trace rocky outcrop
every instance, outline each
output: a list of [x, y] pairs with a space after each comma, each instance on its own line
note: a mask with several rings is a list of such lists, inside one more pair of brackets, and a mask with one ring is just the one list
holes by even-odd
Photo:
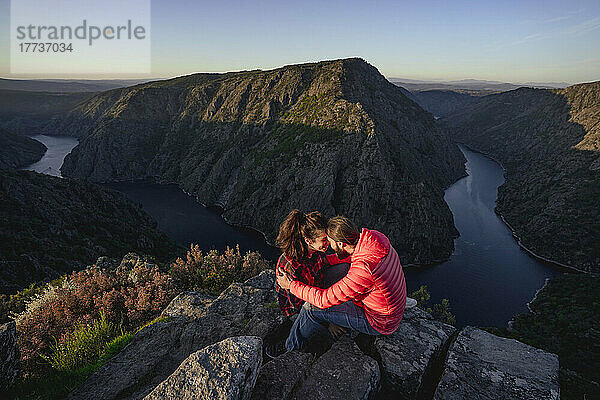
[[461, 331], [449, 352], [446, 368], [434, 396], [434, 400], [467, 399], [477, 400], [479, 399], [556, 400], [560, 399], [558, 375], [559, 364], [557, 356], [532, 347], [512, 339], [502, 338], [473, 327], [467, 327]]
[[205, 316], [206, 312], [210, 305], [216, 297], [204, 293], [189, 291], [191, 292], [184, 292], [175, 297], [163, 311], [161, 316], [166, 317], [181, 317], [200, 318]]
[[[97, 397], [104, 399], [140, 399], [147, 395], [177, 369], [183, 361], [193, 353], [210, 345], [230, 337], [245, 335], [256, 336], [263, 338], [278, 328], [283, 323], [283, 317], [278, 307], [269, 306], [277, 300], [273, 289], [274, 271], [264, 271], [259, 275], [243, 283], [234, 283], [206, 307], [206, 303], [202, 302], [200, 306], [201, 312], [194, 312], [190, 309], [194, 303], [188, 302], [179, 316], [170, 310], [171, 320], [164, 322], [158, 322], [145, 328], [137, 334], [126, 348], [103, 366], [70, 395], [70, 399], [87, 399]], [[200, 319], [196, 315], [203, 315]]]
[[25, 167], [41, 159], [47, 150], [46, 146], [38, 141], [31, 138], [10, 132], [4, 129], [0, 128], [0, 169], [16, 169]]
[[600, 272], [600, 231], [598, 222], [600, 215], [600, 169], [596, 168], [600, 154], [600, 81], [572, 86], [562, 90], [522, 89], [486, 96], [470, 106], [439, 120], [450, 136], [474, 149], [492, 156], [502, 164], [506, 171], [506, 183], [499, 188], [497, 208], [523, 245], [537, 256], [590, 272]]
[[131, 251], [154, 256], [159, 260], [167, 260], [178, 250], [178, 246], [156, 229], [156, 222], [137, 205], [126, 198], [123, 194], [86, 182], [58, 178], [27, 171], [0, 170], [0, 263], [0, 293], [13, 293], [35, 282], [54, 279], [61, 275], [91, 264], [100, 256], [105, 255], [118, 258]]
[[395, 397], [409, 400], [414, 399], [431, 398], [432, 391], [442, 369], [446, 353], [451, 340], [456, 330], [454, 327], [435, 320], [427, 313], [416, 307], [406, 311], [401, 324], [394, 334], [377, 338], [374, 344], [380, 357], [385, 379], [385, 391]]
[[19, 374], [19, 351], [17, 345], [17, 338], [15, 322], [13, 321], [0, 325], [0, 391], [6, 391], [11, 388]]
[[361, 399], [373, 399], [379, 389], [381, 375], [378, 363], [372, 358], [364, 354], [354, 342], [346, 335], [319, 357], [308, 353], [295, 352], [289, 352], [272, 361], [268, 362], [262, 367], [254, 389], [252, 400], [269, 400], [290, 399], [307, 400], [311, 399], [320, 400], [325, 398], [330, 399], [348, 400]]
[[192, 354], [184, 360], [174, 372], [151, 392], [145, 399], [150, 400], [174, 399], [189, 400], [201, 398], [207, 400], [248, 400], [252, 392], [262, 360], [262, 338], [251, 336], [242, 336], [229, 338], [209, 346]]
[[[288, 352], [273, 360], [268, 359], [260, 366], [262, 339], [271, 340], [285, 325], [280, 310], [276, 305], [273, 287], [274, 271], [265, 271], [246, 282], [233, 284], [218, 297], [211, 299], [194, 292], [183, 293], [170, 304], [162, 315], [170, 315], [169, 321], [157, 322], [141, 330], [123, 350], [103, 366], [70, 395], [70, 399], [219, 398], [320, 400], [325, 398], [342, 400], [365, 399], [414, 399], [418, 400], [443, 399], [483, 399], [510, 398], [516, 400], [538, 398], [557, 399], [558, 391], [558, 362], [556, 356], [530, 347], [514, 340], [504, 339], [473, 328], [466, 328], [456, 337], [455, 328], [434, 320], [429, 314], [419, 309], [407, 310], [398, 330], [393, 335], [377, 337], [346, 335], [336, 342], [325, 341], [326, 349], [321, 352]], [[503, 391], [511, 396], [502, 396]]]
[[[313, 361], [305, 354], [296, 352], [288, 353], [263, 365], [253, 393], [253, 399], [283, 399], [330, 398], [341, 399], [370, 398], [374, 393], [378, 399], [431, 399], [435, 396], [440, 399], [532, 399], [537, 397], [553, 399], [558, 393], [558, 361], [555, 355], [536, 349], [514, 340], [504, 339], [474, 328], [465, 328], [459, 335], [453, 327], [434, 320], [428, 313], [417, 308], [407, 311], [399, 328], [393, 335], [377, 337], [371, 346], [363, 344], [360, 348], [371, 356], [367, 356], [346, 336], [333, 345], [331, 349]], [[453, 392], [461, 378], [447, 382], [453, 374], [464, 377], [465, 392]], [[492, 376], [496, 387], [483, 381]], [[470, 386], [478, 388], [479, 392], [467, 392]], [[465, 336], [470, 339], [465, 351]], [[448, 351], [452, 345], [452, 349], [446, 366]], [[502, 396], [502, 390], [511, 395]], [[460, 371], [453, 370], [458, 364]], [[443, 374], [442, 384], [438, 385]]]
[[320, 400], [325, 398], [335, 400], [368, 400], [374, 398], [379, 388], [380, 376], [379, 366], [375, 360], [361, 352], [357, 345], [347, 338], [343, 338], [317, 360], [306, 378], [291, 398], [295, 400]]
[[175, 183], [207, 205], [218, 205], [223, 208], [223, 216], [233, 224], [254, 227], [273, 239], [283, 219], [291, 209], [319, 210], [327, 215], [344, 214], [354, 219], [357, 225], [382, 230], [390, 237], [404, 264], [422, 264], [448, 258], [453, 250], [453, 238], [457, 236], [451, 213], [443, 198], [443, 190], [464, 173], [462, 154], [437, 128], [431, 115], [405, 96], [401, 89], [387, 81], [374, 67], [359, 59], [344, 59], [310, 64], [292, 65], [269, 71], [257, 70], [223, 74], [197, 74], [105, 92], [78, 106], [55, 129], [83, 139], [67, 157], [62, 168], [62, 175], [102, 182], [138, 179]]
[[305, 353], [296, 351], [288, 352], [277, 358], [263, 365], [258, 376], [252, 396], [252, 400], [277, 400], [290, 398], [293, 390], [300, 386], [311, 366], [313, 357], [310, 353]]

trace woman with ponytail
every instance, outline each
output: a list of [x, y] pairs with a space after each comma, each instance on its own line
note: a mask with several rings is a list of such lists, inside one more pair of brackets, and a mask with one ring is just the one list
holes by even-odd
[[[315, 287], [323, 287], [323, 268], [329, 265], [334, 265], [342, 262], [335, 254], [329, 255], [324, 254], [329, 245], [327, 234], [327, 221], [320, 212], [316, 211], [306, 214], [294, 208], [288, 215], [282, 223], [280, 227], [276, 243], [283, 253], [278, 260], [276, 270], [278, 275], [285, 273], [294, 279]], [[279, 305], [284, 315], [291, 318], [300, 312], [304, 302], [291, 294], [288, 290], [284, 290], [276, 282], [275, 286]]]

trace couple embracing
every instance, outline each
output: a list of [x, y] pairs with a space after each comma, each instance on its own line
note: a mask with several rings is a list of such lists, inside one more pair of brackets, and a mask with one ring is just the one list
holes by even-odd
[[[298, 210], [292, 210], [281, 225], [277, 243], [283, 253], [278, 261], [275, 286], [279, 304], [283, 313], [294, 321], [286, 342], [267, 343], [266, 352], [270, 357], [276, 357], [287, 351], [300, 350], [311, 335], [323, 324], [328, 324], [330, 333], [335, 337], [349, 329], [369, 335], [392, 334], [399, 326], [405, 307], [412, 307], [417, 304], [412, 298], [407, 301], [405, 280], [398, 255], [385, 235], [377, 231], [364, 228], [360, 231], [347, 217], [337, 216], [328, 221], [317, 211], [305, 214]], [[330, 245], [335, 254], [324, 255]]]

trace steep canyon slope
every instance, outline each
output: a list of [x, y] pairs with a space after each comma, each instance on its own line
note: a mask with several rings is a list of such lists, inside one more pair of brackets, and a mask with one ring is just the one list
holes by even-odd
[[45, 145], [31, 138], [17, 134], [7, 130], [0, 128], [0, 168], [5, 169], [13, 169], [25, 167], [41, 159], [47, 149]]
[[154, 256], [161, 260], [167, 260], [176, 255], [179, 248], [162, 233], [156, 229], [156, 222], [137, 205], [118, 192], [106, 189], [91, 183], [48, 176], [28, 171], [0, 170], [0, 294], [13, 293], [35, 282], [46, 281], [85, 267], [101, 256], [120, 258], [131, 249]]
[[257, 228], [273, 239], [284, 216], [293, 208], [323, 211], [326, 215], [345, 214], [361, 225], [381, 230], [391, 238], [404, 263], [424, 264], [449, 257], [457, 234], [450, 211], [443, 199], [443, 190], [464, 173], [462, 154], [437, 128], [431, 115], [405, 96], [401, 89], [389, 82], [372, 66], [360, 59], [343, 59], [309, 64], [292, 65], [269, 71], [258, 70], [220, 74], [197, 74], [104, 92], [81, 104], [55, 126], [56, 131], [80, 137], [81, 142], [66, 159], [62, 171], [63, 175], [101, 182], [142, 179], [178, 184], [204, 204], [222, 206], [224, 217], [232, 223]]
[[499, 190], [497, 209], [516, 232], [525, 246], [541, 256], [588, 271], [600, 272], [600, 127], [600, 81], [553, 90], [524, 88], [483, 97], [476, 103], [440, 120], [445, 130], [456, 140], [492, 156], [501, 162], [506, 169], [506, 182]]

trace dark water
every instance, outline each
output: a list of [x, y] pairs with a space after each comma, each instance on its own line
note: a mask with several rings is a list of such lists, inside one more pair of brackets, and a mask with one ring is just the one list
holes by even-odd
[[458, 326], [472, 325], [481, 326], [504, 326], [517, 313], [527, 312], [526, 304], [534, 297], [536, 291], [542, 287], [546, 278], [559, 274], [559, 270], [537, 261], [520, 248], [508, 228], [494, 212], [498, 187], [504, 183], [503, 171], [499, 164], [482, 154], [461, 148], [467, 160], [466, 168], [469, 175], [447, 189], [444, 197], [454, 216], [455, 225], [461, 234], [455, 241], [455, 251], [448, 262], [425, 268], [405, 268], [408, 293], [418, 289], [420, 285], [427, 285], [433, 302], [438, 302], [443, 298], [449, 299]]
[[68, 136], [58, 136], [37, 135], [31, 136], [31, 138], [43, 143], [48, 149], [42, 158], [37, 162], [23, 169], [60, 177], [60, 167], [62, 166], [64, 159], [78, 143], [78, 139]]
[[[453, 212], [455, 224], [461, 235], [455, 242], [456, 250], [449, 261], [429, 267], [406, 268], [405, 272], [409, 293], [427, 284], [432, 302], [439, 303], [443, 297], [449, 299], [458, 326], [472, 325], [481, 326], [503, 326], [518, 313], [527, 311], [526, 304], [544, 284], [545, 278], [556, 275], [559, 271], [538, 261], [519, 248], [509, 229], [494, 212], [498, 187], [504, 182], [503, 171], [496, 162], [479, 153], [461, 148], [468, 161], [466, 166], [469, 176], [460, 180], [445, 191], [445, 199]], [[257, 250], [273, 260], [278, 256], [277, 250], [267, 245], [259, 234], [234, 228], [223, 222], [219, 215], [205, 208], [175, 186], [163, 186], [147, 183], [120, 183], [108, 185], [123, 192], [135, 201], [142, 203], [145, 210], [157, 220], [159, 228], [176, 241], [185, 245], [194, 242], [206, 249], [213, 248], [221, 250], [228, 245], [239, 243], [243, 250], [250, 249]]]
[[216, 249], [222, 251], [239, 243], [241, 251], [256, 250], [269, 259], [275, 260], [280, 254], [278, 250], [266, 243], [262, 234], [254, 230], [234, 227], [226, 224], [218, 213], [203, 206], [185, 193], [175, 185], [159, 185], [151, 183], [136, 182], [109, 183], [104, 186], [123, 192], [134, 202], [141, 203], [145, 211], [157, 221], [159, 229], [166, 233], [170, 238], [187, 248], [192, 243], [197, 244], [204, 250]]
[[[431, 301], [437, 303], [443, 298], [449, 299], [458, 328], [466, 325], [487, 326], [505, 326], [515, 314], [527, 311], [526, 303], [531, 300], [546, 278], [559, 274], [559, 270], [539, 262], [520, 249], [507, 227], [494, 212], [498, 186], [504, 182], [503, 172], [499, 164], [481, 154], [461, 148], [468, 161], [466, 166], [469, 176], [458, 181], [445, 191], [445, 199], [453, 212], [455, 224], [461, 235], [455, 242], [456, 250], [448, 262], [428, 267], [405, 268], [406, 279], [409, 293], [418, 289], [420, 285], [427, 285], [431, 294]], [[174, 185], [160, 185], [149, 183], [114, 183], [106, 186], [123, 192], [134, 201], [140, 203], [147, 212], [156, 219], [159, 228], [175, 241], [187, 247], [191, 243], [195, 243], [205, 250], [215, 249], [220, 250], [239, 243], [241, 251], [258, 250], [266, 257], [273, 260], [279, 255], [277, 250], [266, 243], [261, 235], [253, 230], [237, 228], [227, 225], [217, 213], [204, 207]], [[65, 152], [62, 158], [72, 149], [61, 142], [56, 142]]]

